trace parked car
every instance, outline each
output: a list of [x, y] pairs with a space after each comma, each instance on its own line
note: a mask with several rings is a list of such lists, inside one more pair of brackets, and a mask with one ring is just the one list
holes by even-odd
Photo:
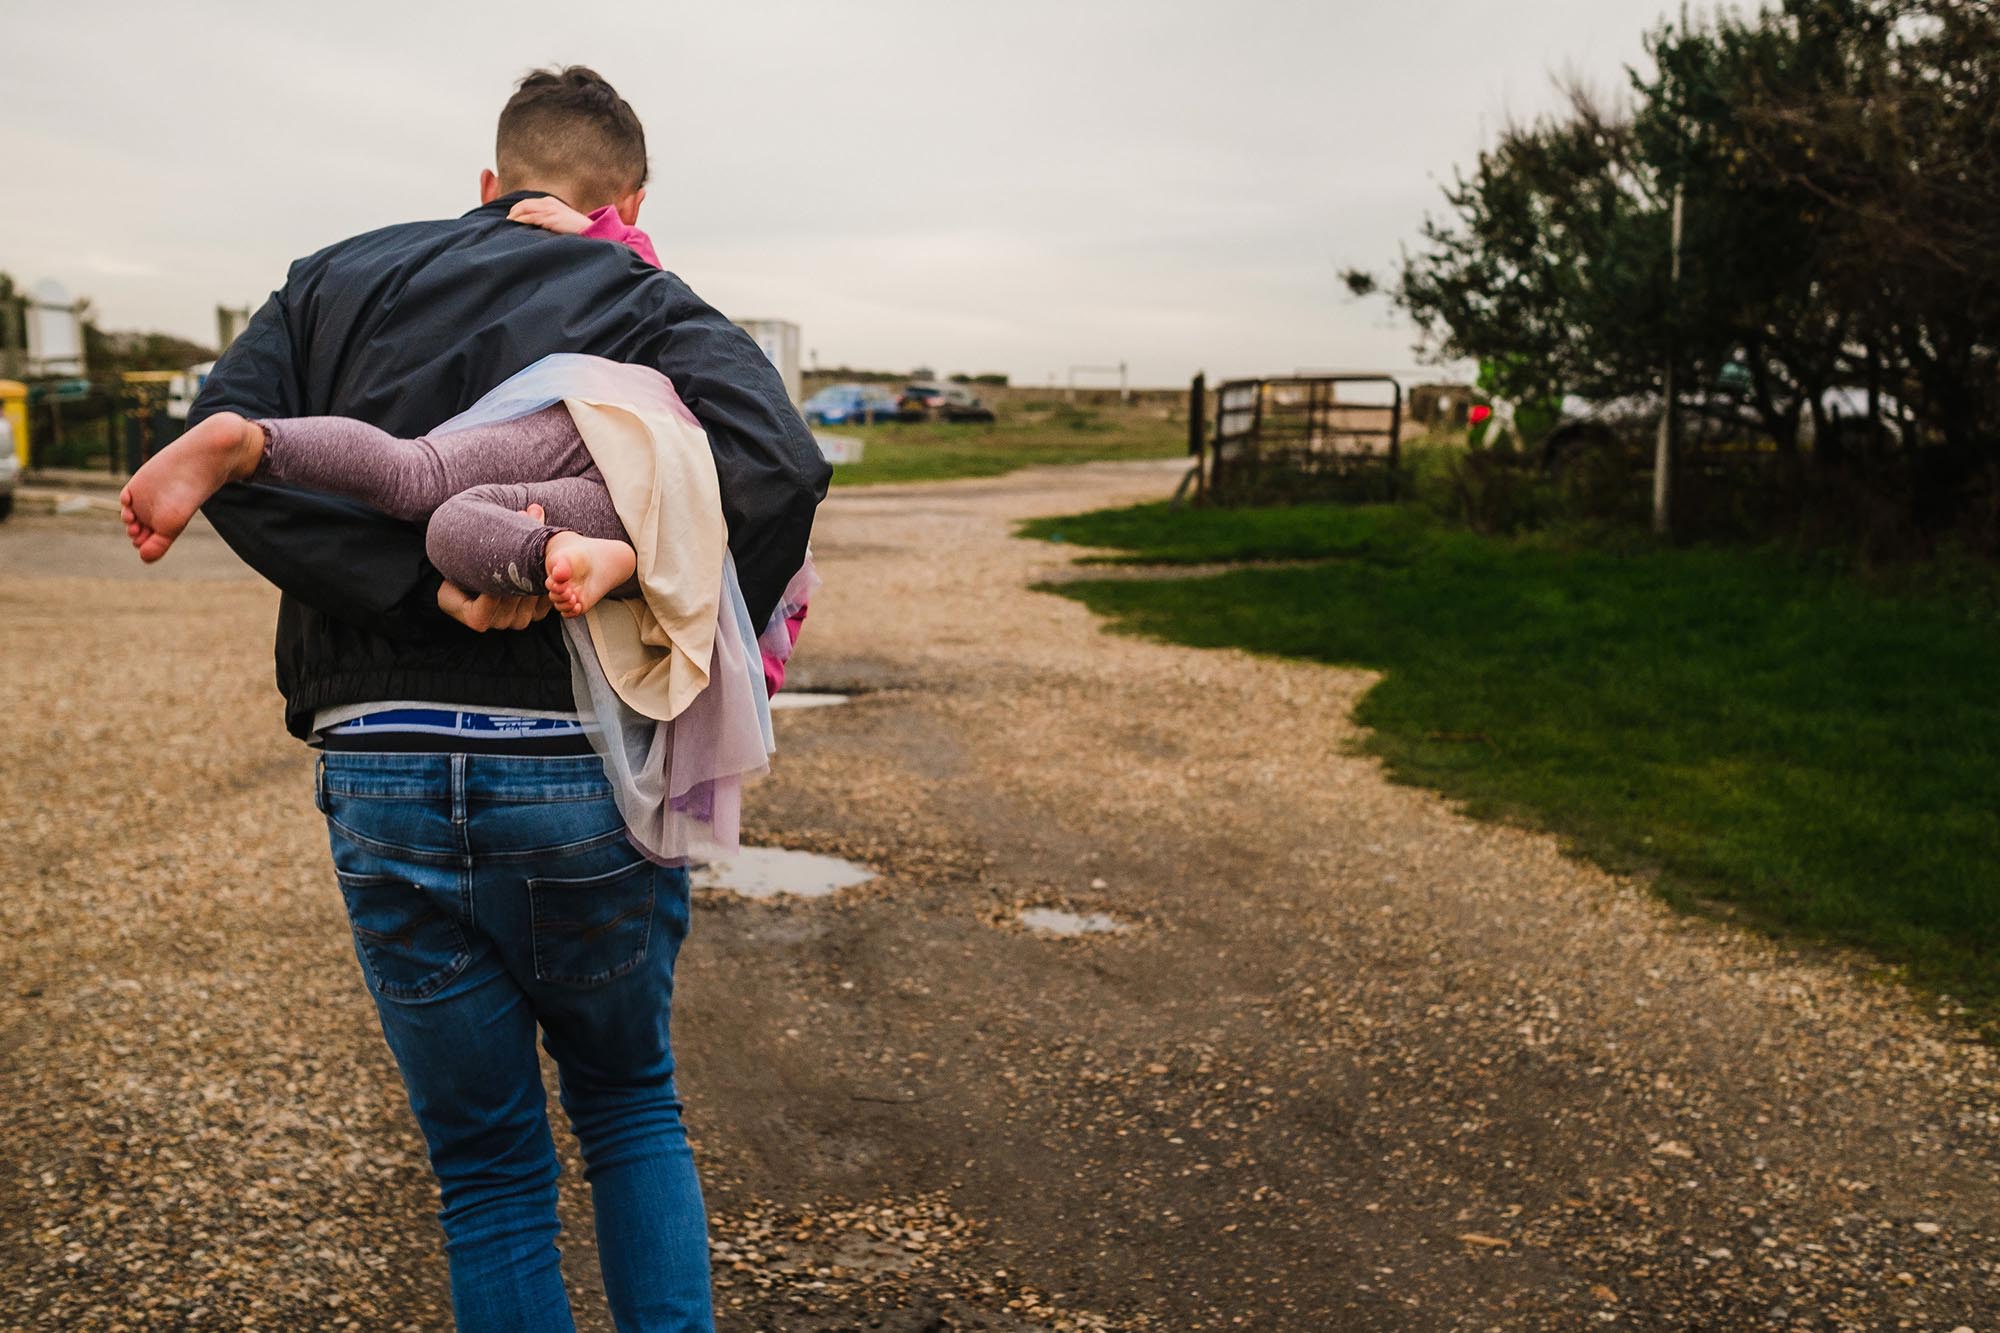
[[[1905, 443], [1904, 406], [1894, 395], [1877, 391], [1876, 400], [1876, 422], [1872, 433], [1869, 427], [1869, 396], [1866, 388], [1858, 386], [1836, 386], [1823, 391], [1821, 409], [1836, 452], [1867, 450], [1876, 446], [1900, 446]], [[1811, 414], [1806, 414], [1801, 420], [1800, 441], [1804, 446], [1815, 443], [1816, 429]]]
[[[1664, 401], [1655, 393], [1597, 401], [1566, 394], [1554, 419], [1537, 439], [1524, 438], [1515, 403], [1496, 398], [1482, 414], [1475, 409], [1471, 426], [1489, 443], [1511, 437], [1516, 446], [1537, 450], [1544, 466], [1559, 470], [1589, 453], [1620, 447], [1651, 454]], [[1766, 434], [1765, 422], [1753, 411], [1746, 394], [1725, 380], [1719, 391], [1681, 399], [1683, 441], [1756, 441]], [[1858, 387], [1838, 386], [1822, 390], [1820, 406], [1831, 433], [1860, 447], [1867, 434], [1867, 391]], [[1902, 406], [1892, 395], [1878, 394], [1876, 431], [1887, 444], [1902, 442]], [[1803, 412], [1799, 424], [1798, 444], [1808, 448], [1814, 443], [1814, 420], [1811, 412]]]
[[824, 425], [860, 424], [901, 419], [901, 410], [897, 397], [879, 386], [854, 383], [845, 383], [828, 386], [811, 395], [801, 407], [809, 424]]
[[899, 403], [907, 419], [931, 419], [951, 421], [992, 422], [995, 415], [964, 385], [919, 381], [906, 386]]

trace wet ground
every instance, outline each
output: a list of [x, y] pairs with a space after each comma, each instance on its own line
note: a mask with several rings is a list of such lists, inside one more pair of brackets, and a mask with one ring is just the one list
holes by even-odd
[[715, 889], [753, 900], [767, 900], [779, 897], [820, 898], [874, 879], [874, 872], [853, 862], [806, 851], [776, 848], [745, 847], [734, 858], [693, 867], [692, 882], [694, 889]]
[[[815, 543], [829, 585], [813, 608], [792, 683], [852, 700], [779, 716], [780, 764], [745, 818], [755, 842], [851, 861], [874, 876], [819, 897], [703, 888], [675, 999], [683, 1085], [713, 1213], [719, 1302], [727, 1328], [1990, 1329], [2000, 1325], [2000, 1110], [1992, 1051], [1852, 960], [1794, 953], [1727, 927], [1681, 918], [1532, 833], [1473, 823], [1352, 754], [1348, 710], [1367, 675], [1110, 638], [1074, 603], [1027, 590], [1076, 553], [1010, 539], [1012, 519], [1167, 493], [1170, 469], [1096, 465], [953, 485], [837, 493]], [[0, 738], [0, 1041], [0, 1266], [0, 1327], [446, 1328], [439, 1241], [419, 1145], [353, 963], [300, 750], [282, 734], [270, 674], [271, 593], [233, 576], [219, 548], [130, 580], [113, 533], [43, 518], [0, 526], [0, 638], [16, 705]], [[587, 1205], [572, 1172], [566, 1248], [584, 1328], [607, 1328], [592, 1282]], [[1099, 914], [1122, 931], [1060, 933]]]
[[773, 711], [791, 711], [843, 705], [850, 701], [850, 695], [833, 692], [812, 692], [800, 690], [788, 690], [782, 692], [771, 700]]

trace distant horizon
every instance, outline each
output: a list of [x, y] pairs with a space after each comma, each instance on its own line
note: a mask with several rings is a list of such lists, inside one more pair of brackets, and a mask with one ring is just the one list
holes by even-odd
[[[1455, 362], [1429, 366], [1379, 368], [1367, 367], [1286, 369], [1220, 374], [1198, 367], [1184, 380], [1165, 383], [1128, 383], [1125, 387], [1133, 393], [1186, 392], [1195, 373], [1203, 374], [1210, 387], [1231, 379], [1274, 379], [1292, 376], [1339, 375], [1385, 376], [1403, 382], [1463, 383], [1471, 368], [1469, 363]], [[806, 365], [801, 374], [817, 379], [836, 378], [843, 376], [876, 376], [885, 379], [949, 381], [955, 375], [975, 376], [1005, 372], [949, 371], [933, 370], [923, 376], [911, 371], [851, 366], [815, 368]], [[1009, 378], [1002, 388], [1031, 389], [1061, 393], [1069, 389], [1068, 381], [1025, 380]], [[1074, 385], [1077, 392], [1118, 393], [1118, 383], [1094, 379]], [[1453, 370], [1466, 372], [1454, 378]]]
[[[549, 17], [545, 6], [502, 0], [469, 25], [453, 13], [366, 0], [304, 44], [293, 15], [196, 0], [103, 23], [87, 11], [41, 6], [13, 24], [28, 58], [0, 88], [0, 147], [21, 197], [91, 202], [16, 211], [0, 266], [24, 286], [51, 279], [93, 302], [101, 328], [214, 340], [214, 306], [260, 306], [293, 259], [374, 227], [471, 209], [498, 108], [520, 72], [558, 60], [595, 64], [647, 122], [655, 175], [641, 217], [668, 264], [719, 310], [797, 322], [803, 362], [1006, 373], [1014, 384], [1062, 382], [1070, 365], [1129, 365], [1131, 382], [1169, 388], [1203, 368], [1214, 378], [1336, 366], [1424, 375], [1413, 328], [1382, 299], [1354, 300], [1337, 277], [1348, 266], [1386, 273], [1493, 128], [1556, 107], [1555, 72], [1615, 89], [1665, 8], [1661, 0], [1545, 0], [1495, 21], [1473, 0], [1350, 12], [1273, 0], [1235, 6], [1107, 0], [1078, 8], [1028, 0], [997, 17], [886, 0], [840, 7], [733, 7], [682, 13], [610, 6]], [[87, 50], [90, 76], [33, 54]]]

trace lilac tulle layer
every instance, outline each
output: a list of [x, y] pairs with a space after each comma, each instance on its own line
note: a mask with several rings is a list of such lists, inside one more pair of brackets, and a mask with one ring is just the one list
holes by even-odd
[[[576, 708], [600, 757], [634, 846], [650, 859], [666, 866], [729, 856], [739, 849], [742, 784], [767, 770], [774, 743], [760, 654], [763, 641], [752, 623], [731, 561], [727, 557], [709, 685], [671, 722], [644, 716], [626, 704], [606, 677], [583, 620], [564, 621]], [[544, 358], [511, 377], [433, 434], [507, 421], [570, 398], [666, 412], [694, 420], [666, 378], [651, 369], [582, 355], [558, 354]], [[801, 604], [818, 582], [808, 563], [785, 593], [788, 600], [798, 589]], [[785, 612], [782, 605], [772, 624], [783, 639]]]

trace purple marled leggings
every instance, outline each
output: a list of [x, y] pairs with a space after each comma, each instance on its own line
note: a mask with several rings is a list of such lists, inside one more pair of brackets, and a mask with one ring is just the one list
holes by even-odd
[[[438, 436], [401, 440], [360, 421], [338, 417], [309, 417], [258, 421], [266, 434], [265, 455], [256, 479], [348, 496], [406, 521], [428, 521], [426, 549], [431, 562], [448, 580], [472, 593], [541, 594], [545, 586], [544, 553], [549, 537], [564, 529], [593, 537], [628, 540], [602, 479], [566, 407], [558, 404], [513, 420]], [[547, 523], [539, 523], [522, 511], [530, 502], [542, 504]]]

